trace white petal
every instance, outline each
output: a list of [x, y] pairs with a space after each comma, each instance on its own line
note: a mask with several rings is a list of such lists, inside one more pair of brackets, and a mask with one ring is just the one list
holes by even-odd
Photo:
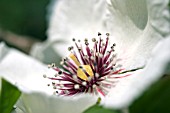
[[150, 23], [155, 30], [156, 31], [163, 35], [164, 36], [166, 36], [170, 34], [170, 11], [168, 6], [169, 2], [169, 0], [147, 0], [148, 8], [150, 19]]
[[114, 108], [125, 108], [131, 104], [134, 100], [136, 98], [144, 91], [145, 91], [147, 87], [148, 87], [160, 78], [165, 74], [169, 74], [170, 72], [170, 51], [170, 36], [169, 38], [162, 40], [156, 47], [153, 52], [152, 57], [149, 61], [148, 65], [141, 71], [131, 76], [129, 77], [131, 78], [125, 78], [125, 80], [120, 80], [120, 84], [119, 82], [116, 87], [112, 89], [106, 98], [102, 102], [102, 103], [105, 107]]
[[96, 103], [97, 97], [96, 97], [89, 95], [76, 95], [73, 97], [65, 97], [51, 96], [52, 93], [53, 95], [53, 89], [50, 90], [47, 86], [47, 80], [41, 76], [45, 73], [50, 75], [48, 76], [56, 74], [54, 73], [56, 72], [48, 69], [47, 70], [47, 66], [45, 66], [41, 63], [31, 58], [20, 52], [13, 49], [8, 49], [8, 53], [4, 56], [0, 63], [0, 75], [1, 75], [12, 83], [18, 86], [23, 93], [24, 93], [20, 100], [18, 102], [16, 107], [20, 107], [15, 110], [15, 112], [20, 113], [79, 113], [86, 109], [90, 106]]
[[69, 0], [71, 1], [65, 0], [61, 0], [57, 2], [56, 3], [54, 7], [52, 15], [50, 20], [48, 32], [49, 39], [52, 40], [62, 39], [68, 41], [68, 39], [70, 39], [74, 37], [81, 38], [86, 38], [84, 37], [89, 36], [94, 37], [90, 34], [95, 34], [101, 29], [104, 27], [103, 24], [103, 19], [105, 18], [106, 6], [107, 6], [105, 0], [85, 0], [87, 1], [81, 0]]
[[23, 94], [20, 101], [18, 102], [17, 107], [18, 107], [23, 110], [24, 113], [81, 113], [86, 109], [96, 103], [97, 99], [97, 98], [91, 95], [78, 95], [71, 97], [66, 97], [48, 96], [41, 93], [33, 93], [31, 94]]
[[[110, 30], [112, 37], [112, 42], [116, 42], [117, 46], [117, 50], [119, 57], [123, 59], [123, 65], [128, 68], [132, 68], [139, 67], [145, 65], [146, 61], [144, 61], [150, 57], [150, 53], [153, 48], [157, 42], [169, 33], [169, 27], [170, 25], [168, 21], [170, 19], [168, 11], [168, 4], [167, 0], [155, 0], [157, 1], [149, 0], [111, 0], [110, 7], [110, 12], [108, 12], [108, 19], [107, 24]], [[159, 27], [163, 26], [163, 28], [162, 29]]]
[[16, 109], [11, 112], [13, 113], [25, 113], [23, 111], [18, 108], [14, 108]]
[[1, 42], [0, 45], [0, 62], [8, 52], [8, 50], [6, 46], [5, 47], [5, 43]]
[[[46, 68], [48, 67], [39, 62], [34, 59], [33, 59], [18, 51], [13, 49], [8, 49], [8, 53], [4, 56], [0, 63], [0, 75], [4, 75], [2, 76], [18, 86], [23, 93], [24, 93], [19, 101], [18, 100], [17, 107], [20, 107], [15, 110], [15, 112], [20, 113], [79, 113], [83, 111], [96, 102], [97, 99], [98, 98], [90, 95], [77, 95], [73, 97], [66, 97], [50, 96], [53, 92], [53, 91], [48, 89], [47, 87], [46, 80], [41, 76], [45, 73], [51, 75], [55, 74], [55, 72]], [[46, 95], [45, 93], [51, 94], [50, 95]], [[2, 50], [1, 53], [3, 52]]]
[[[60, 47], [61, 45], [65, 45], [65, 47], [63, 48], [67, 49], [67, 45], [65, 44], [68, 44], [62, 41], [63, 40], [59, 41], [61, 40], [55, 40], [57, 41], [53, 41], [51, 42], [47, 41], [43, 43], [35, 43], [32, 48], [30, 52], [30, 55], [39, 60], [43, 62], [44, 63], [48, 64], [53, 62], [54, 63], [59, 64], [60, 60], [61, 62], [61, 57], [60, 55], [54, 47], [54, 45], [58, 45]], [[63, 49], [62, 47], [61, 50]]]
[[[55, 60], [56, 56], [61, 55], [59, 56], [63, 55], [65, 56], [67, 52], [67, 48], [69, 47], [73, 37], [78, 38], [76, 39], [92, 38], [97, 35], [98, 32], [103, 30], [105, 26], [105, 22], [103, 20], [105, 19], [106, 5], [107, 7], [105, 0], [59, 0], [54, 4], [53, 13], [52, 11], [51, 17], [49, 21], [49, 27], [47, 32], [48, 36], [49, 39], [48, 39], [47, 43], [36, 45], [32, 48], [32, 50], [31, 54], [35, 57], [45, 62], [50, 62], [48, 58], [46, 57], [52, 56], [51, 60], [53, 60], [53, 62], [57, 62]], [[50, 48], [51, 50], [47, 49]]]
[[[8, 80], [13, 84], [17, 85], [24, 90], [25, 89], [29, 91], [30, 90], [42, 91], [48, 93], [51, 91], [51, 95], [52, 93], [52, 92], [47, 86], [47, 82], [49, 82], [49, 81], [43, 78], [43, 74], [55, 75], [55, 71], [47, 68], [47, 66], [24, 54], [16, 50], [12, 49], [8, 49], [8, 53], [1, 59], [0, 64], [0, 75], [7, 79]], [[0, 51], [3, 52], [3, 51], [4, 50]]]

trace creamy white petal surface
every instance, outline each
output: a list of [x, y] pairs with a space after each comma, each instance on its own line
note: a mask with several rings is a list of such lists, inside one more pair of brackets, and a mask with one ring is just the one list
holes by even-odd
[[158, 41], [162, 39], [170, 33], [169, 31], [170, 25], [169, 23], [170, 19], [170, 14], [168, 8], [168, 0], [111, 0], [107, 3], [109, 3], [109, 7], [108, 16], [107, 26], [113, 38], [111, 38], [112, 42], [116, 42], [117, 46], [117, 52], [120, 58], [122, 58], [123, 64], [126, 68], [134, 68], [142, 66], [146, 64], [146, 60], [150, 57], [150, 53], [153, 48]]
[[165, 74], [170, 74], [170, 45], [170, 36], [167, 38], [162, 40], [154, 49], [153, 54], [152, 52], [152, 57], [149, 61], [147, 65], [143, 70], [138, 72], [132, 76], [128, 77], [130, 78], [125, 78], [125, 80], [120, 80], [116, 87], [111, 90], [106, 98], [102, 101], [102, 105], [109, 108], [125, 108], [131, 104], [134, 100], [136, 98], [141, 95], [142, 92], [146, 90], [147, 86], [148, 87], [160, 78]]
[[22, 95], [20, 100], [17, 104], [18, 108], [24, 112], [22, 113], [81, 113], [86, 109], [96, 103], [97, 99], [98, 98], [90, 95], [78, 95], [71, 97], [66, 97], [48, 96], [47, 95], [40, 93], [34, 93], [36, 92], [29, 94], [24, 94]]
[[[105, 34], [105, 22], [107, 5], [105, 0], [58, 0], [54, 5], [53, 11], [51, 15], [51, 17], [49, 21], [49, 27], [47, 32], [48, 38], [47, 42], [46, 42], [42, 44], [37, 44], [32, 48], [31, 55], [32, 55], [37, 58], [46, 63], [51, 62], [56, 62], [55, 60], [56, 56], [65, 56], [67, 52], [67, 48], [69, 47], [73, 37], [77, 39], [92, 38], [97, 35], [98, 32], [104, 32]], [[50, 57], [51, 59], [48, 58]]]

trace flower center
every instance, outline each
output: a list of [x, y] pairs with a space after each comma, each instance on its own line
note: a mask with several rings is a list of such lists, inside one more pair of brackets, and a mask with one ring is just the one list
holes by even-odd
[[70, 55], [67, 57], [62, 59], [61, 64], [63, 68], [56, 67], [54, 63], [48, 66], [51, 67], [58, 72], [57, 73], [54, 77], [49, 77], [47, 78], [53, 80], [52, 85], [58, 95], [74, 95], [80, 93], [92, 93], [92, 94], [105, 96], [108, 92], [110, 88], [114, 87], [117, 82], [117, 79], [120, 78], [128, 76], [126, 73], [126, 75], [122, 74], [122, 70], [124, 70], [121, 65], [117, 64], [118, 60], [114, 51], [116, 44], [114, 43], [109, 50], [108, 46], [109, 44], [109, 33], [106, 33], [106, 38], [105, 43], [101, 37], [101, 33], [98, 33], [99, 40], [97, 42], [96, 38], [92, 38], [93, 46], [91, 48], [88, 39], [84, 39], [85, 47], [81, 45], [80, 40], [78, 40], [78, 43], [74, 38], [73, 41], [75, 43], [76, 51], [73, 46], [69, 47], [68, 50], [70, 51]]

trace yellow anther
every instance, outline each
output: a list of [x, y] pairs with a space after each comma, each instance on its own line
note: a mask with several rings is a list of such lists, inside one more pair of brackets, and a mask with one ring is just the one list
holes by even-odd
[[[90, 65], [81, 65], [82, 68], [79, 67], [77, 71], [77, 76], [86, 81], [88, 80], [88, 78], [84, 71], [86, 71], [90, 75], [90, 77], [93, 77], [94, 75], [92, 69], [91, 69]], [[84, 71], [83, 70], [84, 70]]]
[[[88, 79], [87, 75], [85, 74], [85, 72], [88, 73], [90, 75], [90, 77], [93, 77], [94, 75], [93, 72], [91, 68], [90, 65], [81, 65], [80, 63], [72, 52], [69, 56], [74, 62], [78, 66], [77, 75], [80, 78], [87, 81]], [[81, 68], [79, 66], [81, 66]], [[84, 72], [84, 71], [86, 71]]]
[[80, 64], [80, 63], [77, 59], [73, 53], [72, 52], [69, 56], [75, 63], [78, 67]]

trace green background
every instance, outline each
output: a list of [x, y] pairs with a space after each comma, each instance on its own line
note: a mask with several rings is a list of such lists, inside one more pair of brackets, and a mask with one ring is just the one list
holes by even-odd
[[41, 40], [45, 40], [46, 39], [46, 35], [47, 21], [46, 22], [47, 5], [48, 5], [50, 0], [0, 0], [0, 28], [11, 31], [17, 34], [30, 36], [33, 37], [37, 38]]

